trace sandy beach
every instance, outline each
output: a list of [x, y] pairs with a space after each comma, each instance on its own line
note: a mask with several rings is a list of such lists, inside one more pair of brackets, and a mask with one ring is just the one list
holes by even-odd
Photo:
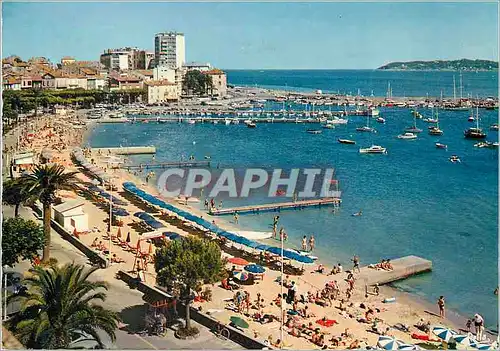
[[[327, 347], [340, 349], [372, 346], [376, 344], [379, 336], [371, 330], [372, 323], [364, 323], [359, 321], [366, 318], [379, 320], [378, 329], [411, 344], [419, 342], [411, 337], [411, 333], [426, 334], [414, 327], [422, 318], [432, 325], [444, 325], [457, 330], [466, 326], [462, 317], [453, 314], [444, 320], [426, 310], [437, 314], [437, 306], [416, 299], [409, 295], [388, 287], [381, 287], [378, 296], [370, 291], [366, 296], [363, 281], [354, 280], [354, 288], [350, 297], [346, 295], [348, 286], [346, 270], [353, 268], [344, 266], [344, 273], [327, 276], [332, 267], [326, 266], [324, 274], [315, 272], [320, 262], [306, 267], [302, 276], [290, 276], [286, 282], [295, 282], [297, 298], [304, 294], [305, 302], [286, 304], [286, 310], [307, 308], [306, 317], [290, 316], [289, 326], [284, 329], [284, 348], [305, 349], [322, 348], [310, 341], [310, 337], [304, 334], [300, 337], [290, 335], [310, 323], [314, 329], [319, 328], [319, 335], [324, 335], [324, 343]], [[195, 306], [209, 312], [226, 325], [231, 316], [239, 315], [249, 322], [250, 327], [244, 331], [261, 340], [280, 339], [280, 322], [276, 320], [265, 324], [254, 321], [252, 317], [256, 313], [276, 316], [278, 320], [282, 309], [276, 305], [276, 298], [281, 292], [281, 285], [275, 281], [280, 276], [280, 271], [267, 269], [262, 280], [258, 280], [252, 285], [242, 285], [240, 290], [249, 293], [250, 306], [241, 308], [241, 312], [228, 310], [236, 292], [223, 289], [219, 283], [211, 287], [213, 296], [210, 302], [194, 302]], [[48, 147], [53, 153], [53, 161], [62, 164], [70, 171], [81, 170], [71, 160], [70, 153], [73, 147], [86, 145], [85, 134], [91, 127], [74, 128], [75, 114], [55, 121], [48, 115], [39, 118], [30, 128], [25, 128], [20, 139], [23, 148], [39, 154]], [[91, 232], [79, 234], [80, 239], [90, 247], [96, 240], [125, 262], [112, 264], [106, 271], [107, 278], [113, 279], [118, 270], [132, 271], [135, 254], [110, 241], [106, 234], [109, 204], [105, 200], [97, 202], [72, 193], [62, 192], [58, 196], [64, 201], [77, 198], [84, 201], [84, 210], [88, 215]], [[114, 178], [113, 183], [118, 188], [111, 194], [128, 203], [122, 207], [131, 215], [119, 218], [123, 223], [121, 227], [112, 226], [113, 237], [120, 231], [122, 240], [130, 235], [130, 245], [135, 246], [141, 233], [147, 232], [133, 213], [145, 210], [143, 206], [124, 192], [121, 185], [126, 181], [134, 182], [138, 187], [155, 196], [159, 195], [155, 185], [121, 169], [108, 169], [103, 157], [96, 154], [89, 154], [88, 159], [92, 159], [110, 175]], [[214, 217], [183, 202], [170, 199], [162, 199], [178, 207], [209, 220], [215, 220], [217, 225], [225, 230], [236, 231], [240, 230], [234, 223]], [[325, 299], [325, 307], [309, 301], [308, 294], [316, 296], [331, 281], [337, 281], [339, 293], [335, 300]], [[186, 231], [171, 223], [175, 218], [166, 212], [157, 217], [166, 227], [165, 231], [172, 231], [184, 236], [191, 235]], [[144, 278], [148, 284], [155, 284], [154, 265], [148, 264]], [[151, 257], [154, 253], [154, 245], [143, 243], [140, 250]], [[409, 326], [409, 333], [395, 328], [398, 323]], [[87, 175], [79, 172], [78, 177], [84, 182], [92, 181]], [[394, 297], [395, 302], [383, 303], [384, 299]], [[255, 303], [258, 292], [263, 302]], [[334, 321], [324, 326], [322, 320]], [[231, 270], [232, 263], [226, 267]], [[28, 133], [34, 134], [28, 138]], [[6, 145], [6, 150], [12, 145]]]

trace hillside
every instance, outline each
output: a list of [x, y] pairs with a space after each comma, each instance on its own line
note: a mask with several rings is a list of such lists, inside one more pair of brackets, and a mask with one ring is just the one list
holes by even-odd
[[380, 70], [453, 70], [472, 71], [479, 70], [481, 71], [498, 70], [498, 62], [486, 60], [479, 60], [462, 59], [458, 60], [445, 60], [423, 61], [393, 62], [377, 68]]

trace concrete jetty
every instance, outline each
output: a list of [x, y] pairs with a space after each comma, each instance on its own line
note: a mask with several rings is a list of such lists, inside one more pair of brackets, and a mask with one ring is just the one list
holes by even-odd
[[246, 214], [250, 213], [257, 214], [263, 212], [278, 211], [290, 209], [302, 209], [308, 207], [317, 207], [334, 205], [335, 207], [341, 203], [341, 198], [322, 198], [320, 199], [303, 200], [292, 202], [281, 202], [268, 204], [256, 205], [245, 206], [229, 208], [219, 209], [211, 209], [210, 212], [211, 215], [228, 215], [233, 214], [236, 212], [239, 214]]
[[396, 259], [390, 261], [394, 270], [390, 271], [373, 269], [366, 266], [361, 268], [361, 273], [355, 275], [360, 284], [365, 284], [369, 286], [377, 284], [381, 285], [386, 284], [407, 278], [411, 276], [426, 272], [430, 272], [432, 269], [432, 261], [420, 257], [411, 255]]
[[157, 169], [177, 167], [179, 168], [192, 167], [210, 167], [211, 164], [210, 161], [175, 161], [171, 162], [163, 162], [151, 163], [135, 165], [124, 165], [120, 166], [120, 168], [129, 170], [134, 169]]
[[120, 147], [98, 148], [92, 148], [91, 150], [93, 154], [95, 153], [103, 155], [103, 156], [111, 154], [118, 155], [122, 155], [145, 154], [155, 154], [157, 149], [153, 146], [132, 146], [130, 147]]

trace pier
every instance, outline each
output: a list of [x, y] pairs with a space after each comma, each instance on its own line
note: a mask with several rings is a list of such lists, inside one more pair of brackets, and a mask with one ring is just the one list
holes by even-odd
[[401, 280], [422, 273], [432, 271], [432, 261], [420, 257], [411, 255], [396, 259], [390, 261], [393, 268], [393, 271], [379, 270], [366, 267], [361, 267], [361, 273], [357, 276], [357, 280], [369, 286], [377, 284], [382, 285]]
[[278, 211], [292, 209], [303, 209], [309, 207], [334, 206], [338, 206], [341, 202], [341, 198], [320, 198], [322, 199], [303, 200], [292, 202], [281, 202], [269, 204], [255, 205], [237, 207], [220, 209], [214, 209], [210, 210], [210, 215], [228, 215], [236, 213], [241, 214], [249, 214], [247, 213], [257, 214], [263, 212]]
[[146, 154], [155, 154], [157, 149], [153, 146], [139, 146], [133, 147], [120, 147], [98, 148], [91, 148], [92, 153], [97, 153], [103, 155], [103, 156], [111, 154], [118, 155], [123, 155]]
[[141, 169], [159, 169], [177, 167], [177, 168], [196, 167], [210, 167], [211, 163], [210, 161], [174, 161], [172, 162], [164, 162], [150, 163], [135, 165], [121, 165], [120, 168], [128, 170]]

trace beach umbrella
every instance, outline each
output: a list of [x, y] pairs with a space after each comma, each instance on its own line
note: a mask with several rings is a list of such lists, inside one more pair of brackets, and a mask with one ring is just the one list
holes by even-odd
[[472, 343], [471, 344], [470, 346], [478, 350], [492, 350], [497, 349], [496, 345], [490, 344], [482, 344], [479, 342], [476, 341]]
[[404, 344], [399, 347], [398, 350], [405, 351], [422, 350], [423, 350], [422, 348], [417, 345], [409, 344]]
[[452, 330], [442, 326], [437, 326], [432, 328], [432, 332], [441, 339], [445, 341], [445, 342], [449, 342], [450, 338], [457, 334], [456, 332]]
[[249, 324], [242, 318], [238, 316], [231, 316], [230, 319], [231, 323], [241, 328], [243, 328], [245, 329], [249, 327]]
[[126, 240], [127, 243], [130, 243], [131, 242], [130, 233], [131, 232], [128, 232]]
[[176, 240], [182, 238], [180, 234], [173, 232], [163, 232], [163, 235], [170, 240]]
[[233, 257], [229, 259], [228, 258], [228, 262], [236, 265], [240, 265], [245, 266], [249, 264], [249, 262], [242, 258], [237, 257]]
[[259, 265], [255, 264], [249, 264], [251, 265], [247, 265], [244, 267], [245, 271], [252, 273], [260, 274], [265, 272], [265, 268]]
[[386, 336], [380, 336], [378, 340], [377, 345], [385, 350], [398, 350], [400, 346], [405, 345], [407, 345], [405, 343], [392, 337]]
[[125, 209], [121, 208], [113, 208], [112, 211], [113, 214], [117, 216], [128, 216], [129, 214]]
[[241, 281], [246, 281], [249, 277], [248, 273], [241, 271], [237, 271], [239, 272], [233, 272], [233, 277], [238, 280]]
[[473, 339], [472, 335], [468, 334], [464, 335], [456, 334], [458, 335], [454, 335], [452, 339], [458, 344], [460, 344], [467, 347], [472, 345], [472, 344], [478, 342], [474, 339]]

